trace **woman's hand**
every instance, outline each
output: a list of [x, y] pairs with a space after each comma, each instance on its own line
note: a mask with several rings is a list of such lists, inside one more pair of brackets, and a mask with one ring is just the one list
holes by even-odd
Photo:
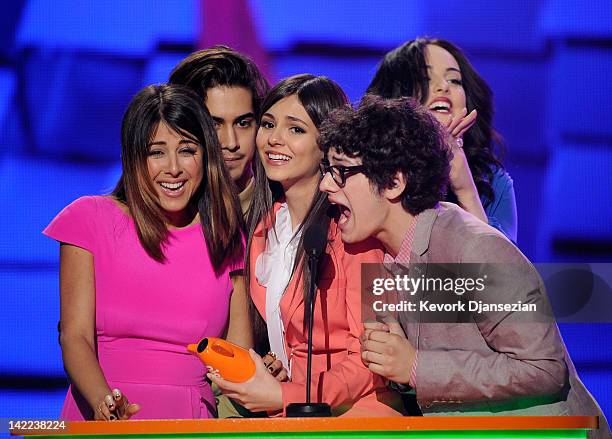
[[94, 420], [105, 420], [109, 421], [118, 420], [126, 420], [135, 414], [140, 410], [140, 406], [137, 404], [130, 403], [125, 395], [123, 395], [119, 389], [113, 389], [112, 394], [107, 394], [98, 404], [94, 409]]
[[288, 371], [284, 367], [281, 361], [277, 359], [275, 354], [272, 352], [268, 352], [262, 359], [270, 374], [275, 377], [278, 382], [288, 381]]
[[474, 187], [474, 181], [463, 148], [463, 134], [476, 122], [477, 114], [476, 109], [466, 116], [467, 111], [465, 108], [456, 117], [451, 116], [443, 125], [446, 127], [447, 141], [452, 150], [453, 158], [451, 161], [451, 169], [450, 174], [451, 188], [458, 198], [461, 193], [470, 190]]
[[255, 375], [245, 382], [241, 383], [234, 383], [225, 380], [217, 374], [208, 373], [207, 377], [219, 387], [224, 395], [235, 400], [249, 410], [254, 411], [277, 411], [283, 408], [282, 392], [280, 383], [270, 372], [259, 355], [250, 348], [249, 352], [256, 366]]
[[451, 189], [457, 198], [459, 204], [463, 209], [472, 214], [484, 222], [488, 224], [488, 219], [481, 202], [463, 147], [463, 135], [475, 124], [477, 117], [477, 112], [474, 108], [468, 115], [466, 107], [456, 116], [451, 116], [447, 120], [445, 115], [434, 112], [434, 115], [446, 130], [446, 139], [454, 156], [451, 161], [450, 180]]

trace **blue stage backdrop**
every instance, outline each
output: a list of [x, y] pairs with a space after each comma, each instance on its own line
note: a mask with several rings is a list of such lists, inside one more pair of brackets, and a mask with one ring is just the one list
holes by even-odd
[[[612, 3], [608, 1], [532, 0], [505, 2], [447, 0], [443, 4], [423, 0], [374, 2], [363, 0], [340, 1], [316, 0], [301, 4], [272, 0], [234, 2], [249, 8], [260, 41], [270, 60], [269, 70], [278, 78], [301, 72], [327, 75], [340, 83], [353, 101], [361, 97], [383, 52], [421, 34], [449, 39], [461, 46], [495, 92], [496, 110], [495, 124], [506, 140], [507, 150], [504, 162], [514, 180], [518, 204], [519, 229], [518, 246], [533, 261], [610, 261], [612, 245], [612, 206], [607, 193], [612, 185], [612, 125], [610, 118], [612, 87]], [[108, 193], [119, 176], [119, 130], [122, 114], [131, 97], [144, 85], [165, 81], [172, 67], [202, 41], [204, 1], [162, 0], [116, 0], [75, 2], [66, 0], [16, 0], [3, 4], [0, 20], [0, 141], [0, 203], [4, 213], [0, 217], [0, 291], [2, 318], [0, 322], [0, 418], [58, 418], [66, 384], [56, 330], [59, 314], [58, 271], [58, 244], [42, 236], [40, 231], [68, 203], [81, 195]], [[612, 413], [612, 358], [607, 348], [612, 332], [610, 324], [565, 324], [561, 328], [580, 375], [610, 417]]]

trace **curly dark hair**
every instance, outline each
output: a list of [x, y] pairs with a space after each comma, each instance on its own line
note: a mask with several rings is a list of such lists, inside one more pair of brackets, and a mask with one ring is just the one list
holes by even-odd
[[[503, 152], [503, 141], [492, 125], [493, 115], [493, 95], [489, 86], [478, 73], [461, 50], [447, 40], [420, 37], [405, 43], [387, 53], [381, 62], [366, 92], [387, 98], [412, 97], [419, 100], [422, 104], [427, 101], [429, 92], [429, 81], [424, 51], [427, 45], [436, 45], [448, 51], [455, 59], [460, 67], [466, 98], [466, 107], [468, 113], [475, 109], [479, 112], [475, 123], [464, 135], [464, 149], [479, 195], [484, 197], [484, 208], [494, 201], [494, 195], [491, 182], [495, 171], [503, 167], [495, 152], [496, 145]], [[450, 192], [449, 201], [457, 202], [456, 197]]]
[[449, 179], [451, 153], [440, 130], [440, 125], [432, 114], [412, 98], [387, 99], [373, 95], [365, 95], [356, 111], [348, 106], [333, 112], [320, 128], [319, 142], [326, 155], [331, 148], [350, 157], [361, 158], [365, 174], [375, 189], [380, 193], [385, 189], [393, 187], [394, 176], [401, 171], [406, 181], [406, 187], [401, 197], [401, 202], [404, 209], [414, 215], [434, 206], [445, 197]]

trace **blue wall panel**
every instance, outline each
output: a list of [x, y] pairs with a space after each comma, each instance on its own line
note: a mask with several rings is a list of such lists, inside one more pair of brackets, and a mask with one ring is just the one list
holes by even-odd
[[[57, 324], [59, 320], [59, 283], [57, 270], [36, 271], [26, 270], [13, 272], [3, 268], [0, 272], [0, 283], [2, 290], [4, 315], [0, 322], [0, 332], [3, 340], [0, 361], [0, 375], [58, 377], [64, 376], [60, 347], [58, 341]], [[56, 254], [59, 254], [59, 245], [56, 245]]]
[[124, 0], [84, 1], [76, 2], [69, 0], [28, 0], [16, 37], [18, 47], [36, 47], [70, 49], [84, 49], [136, 56], [142, 56], [153, 52], [160, 41], [172, 43], [182, 43], [194, 41], [199, 33], [199, 16], [196, 1], [170, 0]]
[[426, 8], [425, 19], [426, 30], [428, 34], [436, 37], [448, 39], [465, 48], [476, 48], [482, 51], [513, 54], [539, 52], [543, 49], [544, 38], [538, 31], [541, 7], [546, 2], [542, 0], [517, 0], [509, 2], [493, 2], [486, 0], [446, 0], [443, 5], [435, 6], [431, 4]]
[[11, 191], [0, 191], [0, 204], [6, 214], [0, 216], [0, 229], [11, 233], [0, 233], [0, 264], [16, 265], [41, 264], [55, 264], [58, 260], [57, 246], [52, 240], [43, 236], [41, 232], [55, 216], [68, 204], [80, 196], [107, 193], [114, 187], [118, 173], [117, 164], [100, 165], [67, 163], [30, 157], [13, 158], [0, 161], [0, 187], [11, 188]]
[[75, 158], [92, 161], [118, 160], [120, 156], [120, 129], [122, 115], [135, 92], [141, 88], [144, 62], [140, 59], [110, 57], [104, 54], [58, 50], [48, 51], [31, 51], [26, 57], [24, 71], [27, 117], [31, 124], [35, 150], [41, 153], [51, 154], [60, 158]]
[[363, 95], [376, 69], [379, 58], [358, 58], [340, 59], [332, 57], [310, 56], [284, 56], [279, 58], [275, 64], [276, 73], [279, 79], [292, 75], [300, 73], [308, 73], [327, 76], [338, 82], [352, 102], [357, 102]]
[[348, 3], [340, 1], [312, 0], [306, 5], [289, 4], [279, 0], [250, 0], [251, 11], [256, 20], [258, 30], [266, 47], [273, 50], [285, 50], [290, 48], [296, 43], [312, 42], [338, 45], [376, 47], [385, 46], [392, 47], [399, 44], [413, 35], [421, 33], [424, 29], [423, 24], [426, 2], [421, 0], [409, 1], [395, 1], [380, 3], [373, 3], [367, 0], [353, 0]]
[[550, 68], [550, 96], [548, 102], [548, 130], [553, 136], [552, 140], [557, 141], [559, 136], [585, 137], [590, 138], [604, 137], [608, 143], [612, 142], [612, 124], [610, 120], [610, 97], [612, 93], [612, 82], [610, 78], [610, 67], [612, 63], [612, 50], [603, 48], [594, 48], [559, 45]]

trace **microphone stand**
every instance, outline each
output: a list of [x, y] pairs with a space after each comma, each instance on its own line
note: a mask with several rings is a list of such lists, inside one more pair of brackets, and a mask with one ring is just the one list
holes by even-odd
[[309, 312], [308, 331], [307, 367], [306, 384], [306, 403], [291, 403], [286, 407], [286, 417], [331, 417], [331, 407], [325, 403], [311, 403], [311, 377], [312, 355], [312, 346], [313, 330], [314, 312], [317, 289], [316, 283], [318, 276], [318, 265], [320, 252], [314, 250], [307, 253], [310, 275], [310, 291], [308, 305]]

